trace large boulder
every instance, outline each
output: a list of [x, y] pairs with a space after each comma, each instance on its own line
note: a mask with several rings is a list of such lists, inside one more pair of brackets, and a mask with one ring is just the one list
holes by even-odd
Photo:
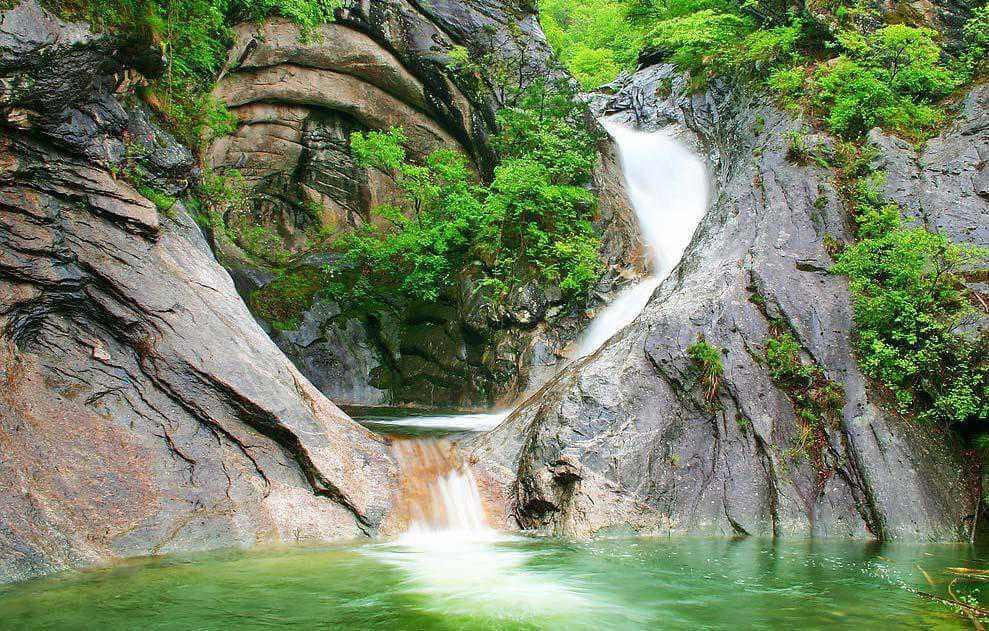
[[[343, 414], [294, 367], [259, 327], [180, 202], [162, 212], [111, 168], [135, 131], [149, 144], [151, 176], [179, 191], [190, 176], [193, 160], [139, 108], [114, 94], [132, 68], [112, 40], [55, 19], [30, 0], [0, 14], [0, 225], [0, 531], [0, 580], [12, 580], [125, 556], [281, 541], [320, 540], [369, 535], [381, 529], [396, 485], [396, 470], [384, 443]], [[66, 99], [42, 98], [33, 92], [39, 84]]]
[[[832, 263], [825, 241], [849, 242], [853, 234], [828, 168], [788, 159], [787, 133], [800, 130], [802, 122], [727, 84], [716, 83], [705, 92], [691, 94], [683, 78], [663, 64], [647, 68], [615, 85], [615, 95], [596, 98], [596, 108], [648, 129], [671, 127], [706, 159], [712, 186], [710, 206], [682, 260], [637, 319], [591, 356], [565, 370], [519, 408], [504, 424], [475, 443], [472, 450], [489, 494], [508, 498], [504, 523], [579, 535], [611, 531], [732, 535], [874, 537], [886, 540], [957, 540], [968, 537], [977, 503], [971, 477], [949, 433], [890, 414], [869, 390], [850, 348], [852, 317], [846, 282], [828, 272]], [[800, 344], [800, 361], [821, 376], [821, 387], [839, 388], [844, 400], [830, 421], [801, 419], [799, 395], [771, 377], [764, 356], [768, 338], [788, 333]], [[701, 338], [721, 351], [725, 371], [712, 401], [687, 350]], [[946, 139], [967, 156], [976, 137], [961, 131]]]

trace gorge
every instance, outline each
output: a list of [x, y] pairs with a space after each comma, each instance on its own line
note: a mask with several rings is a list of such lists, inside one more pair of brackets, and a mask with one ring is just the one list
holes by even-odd
[[[178, 32], [148, 25], [111, 2], [22, 2], [0, 4], [0, 584], [0, 616], [10, 628], [210, 628], [318, 625], [345, 628], [679, 628], [880, 626], [978, 628], [989, 607], [977, 589], [985, 570], [983, 466], [987, 420], [986, 253], [989, 218], [989, 96], [977, 37], [989, 17], [983, 4], [953, 0], [837, 11], [824, 7], [652, 2], [644, 19], [624, 0], [562, 2], [369, 0], [328, 4], [230, 3], [206, 36], [216, 66], [190, 72], [198, 40]], [[885, 34], [908, 39], [905, 98], [914, 115], [930, 107], [938, 123], [841, 120], [827, 73], [867, 60]], [[614, 32], [595, 45], [581, 26], [591, 13], [620, 9], [623, 23], [649, 22], [629, 63]], [[711, 20], [698, 29], [728, 39], [730, 55], [751, 55], [754, 79], [715, 43], [694, 59], [691, 20]], [[605, 78], [573, 52], [591, 46], [619, 65]], [[936, 99], [919, 64], [962, 77]], [[786, 72], [804, 82], [796, 92], [778, 87]]]

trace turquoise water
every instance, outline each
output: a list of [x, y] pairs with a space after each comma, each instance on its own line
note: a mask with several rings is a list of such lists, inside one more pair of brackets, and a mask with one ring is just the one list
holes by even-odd
[[[943, 570], [950, 566], [988, 567], [989, 558], [967, 546], [882, 545], [858, 542], [775, 542], [766, 540], [632, 539], [578, 543], [492, 534], [475, 540], [404, 539], [399, 542], [237, 551], [148, 559], [0, 588], [0, 628], [7, 629], [409, 629], [807, 629], [840, 628], [962, 629], [971, 625], [949, 609], [911, 594], [904, 585], [945, 595], [948, 575]], [[978, 584], [956, 583], [955, 593], [971, 593]]]

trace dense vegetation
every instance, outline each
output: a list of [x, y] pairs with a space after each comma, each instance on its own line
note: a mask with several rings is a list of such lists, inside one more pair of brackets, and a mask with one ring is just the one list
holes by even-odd
[[928, 27], [886, 23], [864, 2], [837, 2], [809, 11], [802, 5], [764, 1], [737, 3], [721, 0], [541, 0], [542, 21], [550, 43], [587, 89], [611, 80], [620, 70], [631, 69], [639, 56], [668, 61], [690, 73], [696, 87], [717, 75], [727, 76], [761, 85], [776, 95], [784, 105], [817, 114], [832, 131], [851, 138], [876, 125], [916, 137], [933, 129], [944, 116], [937, 102], [974, 76], [984, 73], [989, 41], [989, 11], [982, 5], [966, 26], [961, 50], [946, 50], [938, 34]]
[[954, 243], [944, 235], [904, 224], [897, 206], [887, 201], [881, 192], [883, 173], [868, 173], [853, 180], [851, 194], [854, 215], [859, 227], [859, 241], [842, 250], [833, 271], [848, 276], [854, 301], [854, 313], [857, 329], [855, 340], [862, 370], [888, 390], [901, 410], [916, 413], [922, 418], [960, 426], [969, 431], [981, 431], [989, 419], [989, 339], [974, 326], [978, 315], [964, 276], [986, 266], [986, 253], [976, 248]]
[[471, 267], [479, 273], [479, 282], [495, 300], [529, 281], [557, 285], [569, 299], [583, 296], [600, 275], [599, 241], [591, 224], [595, 199], [587, 187], [596, 157], [594, 138], [585, 125], [583, 111], [566, 85], [537, 81], [528, 87], [513, 107], [502, 108], [498, 116], [499, 132], [493, 142], [501, 158], [490, 183], [478, 182], [463, 155], [448, 149], [435, 150], [421, 164], [407, 158], [402, 131], [355, 133], [350, 142], [357, 161], [391, 176], [401, 193], [392, 203], [376, 207], [373, 212], [391, 224], [383, 230], [370, 222], [357, 231], [342, 236], [335, 245], [343, 254], [341, 272], [357, 270], [348, 289], [351, 296], [371, 305], [396, 292], [410, 300], [435, 300]]

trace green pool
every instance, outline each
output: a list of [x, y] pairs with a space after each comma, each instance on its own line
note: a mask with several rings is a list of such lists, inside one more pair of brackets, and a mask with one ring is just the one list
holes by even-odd
[[[948, 566], [987, 567], [989, 557], [968, 546], [879, 545], [861, 542], [776, 542], [764, 540], [665, 539], [622, 539], [582, 543], [489, 534], [466, 537], [409, 536], [397, 542], [238, 551], [148, 559], [0, 588], [0, 629], [390, 629], [794, 629], [841, 628], [968, 629], [972, 625], [949, 608], [912, 594], [909, 587], [940, 595], [948, 593]], [[979, 599], [978, 583], [956, 582], [952, 591]]]

